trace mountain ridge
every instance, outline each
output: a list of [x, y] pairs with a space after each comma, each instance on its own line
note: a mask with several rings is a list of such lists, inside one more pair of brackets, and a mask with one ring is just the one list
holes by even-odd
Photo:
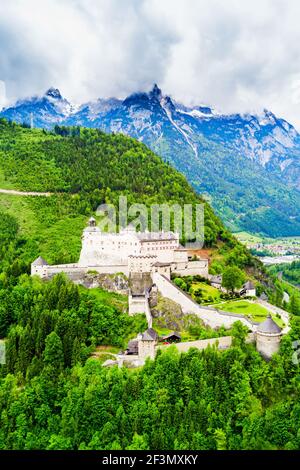
[[245, 230], [271, 236], [291, 236], [300, 234], [300, 135], [292, 125], [286, 121], [278, 118], [270, 111], [264, 110], [260, 115], [248, 114], [222, 114], [207, 106], [202, 105], [190, 107], [180, 103], [163, 94], [158, 86], [154, 85], [152, 91], [134, 93], [122, 100], [115, 98], [100, 99], [75, 107], [62, 97], [58, 89], [50, 88], [43, 96], [17, 102], [15, 106], [2, 110], [0, 115], [13, 121], [30, 123], [32, 117], [36, 127], [51, 129], [56, 125], [79, 126], [97, 128], [109, 133], [121, 133], [131, 136], [144, 143], [186, 176], [197, 192], [205, 195], [211, 202], [217, 213], [232, 231]]

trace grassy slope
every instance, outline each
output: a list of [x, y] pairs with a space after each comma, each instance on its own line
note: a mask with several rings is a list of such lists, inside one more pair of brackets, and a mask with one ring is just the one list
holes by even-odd
[[77, 261], [81, 246], [81, 237], [82, 231], [86, 223], [86, 217], [80, 214], [64, 213], [60, 213], [59, 208], [64, 204], [59, 197], [48, 198], [50, 199], [19, 196], [12, 196], [0, 194], [0, 211], [6, 212], [15, 217], [19, 226], [19, 234], [20, 238], [27, 241], [23, 259], [29, 264], [39, 253], [43, 256], [51, 263], [73, 262]]
[[191, 294], [194, 299], [195, 297], [193, 294], [194, 290], [201, 289], [203, 296], [203, 300], [205, 301], [216, 302], [220, 301], [220, 292], [218, 289], [211, 286], [203, 282], [194, 282], [192, 285], [192, 292]]
[[[258, 304], [246, 301], [246, 300], [240, 301], [230, 301], [221, 303], [213, 306], [223, 311], [231, 312], [232, 313], [236, 313], [247, 316], [250, 316], [251, 319], [256, 322], [261, 322], [265, 320], [269, 312], [266, 308]], [[272, 315], [273, 318], [280, 327], [283, 327], [284, 325], [281, 319], [275, 316], [277, 315]]]

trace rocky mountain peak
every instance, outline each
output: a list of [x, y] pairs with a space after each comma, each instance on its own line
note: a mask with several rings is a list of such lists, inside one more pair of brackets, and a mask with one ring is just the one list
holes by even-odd
[[63, 98], [58, 88], [51, 87], [46, 91], [45, 96], [48, 97], [55, 99], [62, 100]]
[[155, 99], [159, 101], [162, 99], [162, 92], [161, 90], [156, 83], [155, 83], [150, 93], [149, 94], [152, 99]]

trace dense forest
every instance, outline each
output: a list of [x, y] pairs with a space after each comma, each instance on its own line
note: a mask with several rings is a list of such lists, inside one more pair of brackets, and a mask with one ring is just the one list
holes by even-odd
[[[29, 276], [30, 263], [39, 253], [51, 262], [69, 262], [77, 260], [80, 248], [80, 236], [87, 219], [100, 202], [116, 202], [118, 194], [127, 194], [129, 202], [201, 202], [182, 176], [140, 144], [124, 136], [109, 136], [94, 130], [59, 128], [50, 133], [25, 128], [2, 120], [0, 124], [0, 188], [56, 192], [54, 196], [46, 198], [0, 195], [0, 348], [5, 337], [6, 364], [0, 365], [0, 449], [299, 449], [300, 443], [299, 366], [293, 362], [293, 341], [299, 339], [299, 318], [295, 316], [292, 330], [282, 341], [281, 352], [267, 364], [251, 345], [244, 343], [246, 331], [240, 323], [233, 328], [234, 346], [226, 352], [211, 349], [201, 352], [194, 350], [182, 355], [171, 349], [159, 353], [154, 361], [148, 361], [142, 369], [103, 368], [99, 360], [89, 357], [97, 345], [108, 345], [122, 349], [130, 338], [147, 327], [143, 315], [131, 318], [127, 315], [127, 299], [123, 296], [77, 286], [60, 274], [48, 283]], [[236, 266], [257, 276], [262, 275], [260, 266], [249, 253], [223, 226], [206, 203], [205, 225], [206, 245], [212, 252], [214, 272], [221, 272], [225, 266]]]
[[180, 354], [172, 347], [158, 354], [154, 362], [149, 360], [141, 369], [103, 368], [98, 359], [88, 358], [96, 344], [110, 344], [123, 348], [123, 340], [145, 328], [145, 320], [140, 316], [132, 318], [127, 315], [124, 298], [115, 294], [95, 296], [93, 292], [76, 286], [61, 274], [47, 283], [20, 273], [16, 265], [1, 275], [0, 286], [1, 335], [7, 335], [6, 348], [6, 364], [0, 367], [0, 449], [116, 449], [173, 449], [218, 450], [229, 449], [299, 449], [300, 403], [300, 371], [293, 342], [299, 338], [300, 322], [298, 317], [293, 318], [291, 331], [282, 341], [280, 354], [274, 356], [270, 362], [265, 362], [252, 345], [244, 343], [247, 329], [237, 322], [232, 330], [233, 347], [224, 352], [211, 348], [201, 352], [192, 348], [188, 353]]
[[281, 264], [272, 266], [267, 270], [272, 274], [278, 274], [282, 275], [283, 279], [287, 281], [296, 286], [300, 287], [300, 261], [295, 261], [289, 264]]
[[120, 311], [120, 307], [94, 301], [89, 293], [81, 292], [60, 275], [47, 285], [23, 275], [16, 287], [12, 275], [6, 280], [11, 287], [0, 291], [4, 308], [18, 323], [9, 330], [7, 342], [7, 364], [0, 368], [0, 449], [111, 449], [154, 449], [193, 449], [197, 450], [218, 449], [299, 449], [300, 404], [299, 365], [291, 359], [296, 356], [292, 343], [299, 338], [300, 324], [295, 316], [292, 332], [282, 340], [281, 352], [266, 363], [252, 346], [243, 342], [248, 331], [238, 322], [233, 329], [234, 344], [230, 349], [222, 352], [212, 348], [202, 351], [191, 349], [188, 353], [180, 354], [173, 347], [158, 353], [155, 361], [148, 360], [143, 368], [134, 370], [116, 367], [105, 369], [97, 359], [88, 358], [92, 341], [109, 341], [117, 345], [127, 329], [141, 327]]

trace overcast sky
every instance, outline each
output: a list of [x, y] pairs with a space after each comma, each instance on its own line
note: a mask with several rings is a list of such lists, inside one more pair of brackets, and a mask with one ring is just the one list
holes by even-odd
[[58, 87], [64, 96], [72, 101], [80, 103], [100, 97], [116, 96], [123, 97], [134, 91], [148, 90], [156, 81], [164, 92], [187, 104], [210, 104], [225, 112], [259, 111], [264, 107], [287, 119], [300, 129], [300, 0], [12, 0], [8, 2], [0, 0], [0, 105], [4, 103], [4, 94], [8, 103], [18, 98], [42, 93], [51, 86]]

